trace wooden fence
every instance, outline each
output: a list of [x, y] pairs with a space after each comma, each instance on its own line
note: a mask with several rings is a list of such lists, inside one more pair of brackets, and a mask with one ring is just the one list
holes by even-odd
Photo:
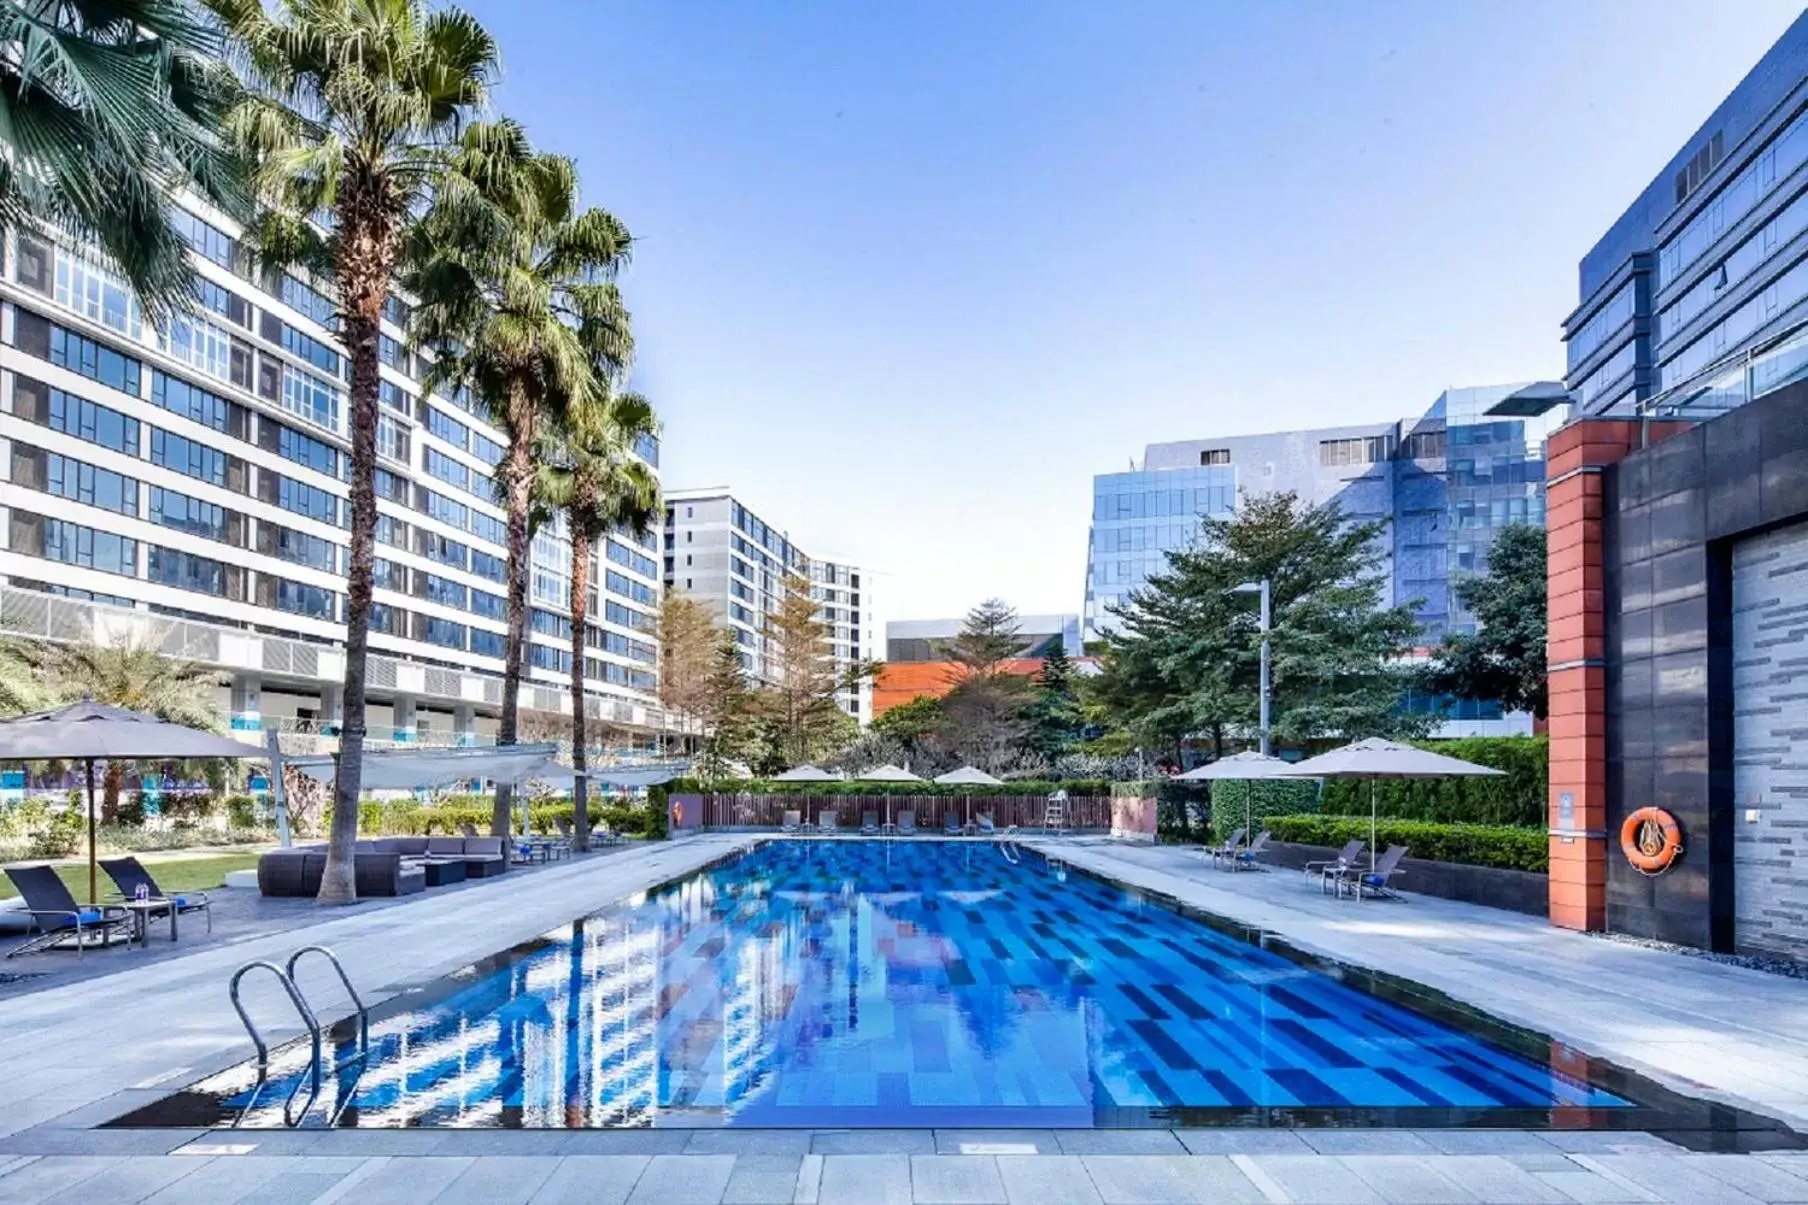
[[[705, 794], [695, 798], [699, 807], [696, 824], [708, 828], [778, 828], [787, 812], [798, 812], [802, 821], [815, 824], [823, 811], [835, 811], [839, 828], [859, 830], [864, 814], [872, 813], [877, 823], [897, 823], [902, 813], [911, 812], [918, 830], [941, 831], [950, 816], [963, 826], [983, 815], [990, 815], [997, 827], [1042, 828], [1048, 803], [1045, 795], [822, 795], [788, 794]], [[1113, 815], [1111, 796], [1071, 796], [1065, 801], [1066, 829], [1111, 830]]]

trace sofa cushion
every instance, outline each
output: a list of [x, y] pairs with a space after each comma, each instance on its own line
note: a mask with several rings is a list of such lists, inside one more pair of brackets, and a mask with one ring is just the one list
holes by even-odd
[[459, 856], [466, 852], [466, 839], [461, 837], [436, 837], [427, 838], [424, 853], [430, 856]]
[[492, 836], [482, 836], [463, 839], [463, 851], [467, 856], [499, 857], [504, 855], [504, 838]]
[[388, 851], [411, 857], [425, 856], [429, 851], [430, 838], [419, 836], [405, 836], [386, 839], [381, 843]]

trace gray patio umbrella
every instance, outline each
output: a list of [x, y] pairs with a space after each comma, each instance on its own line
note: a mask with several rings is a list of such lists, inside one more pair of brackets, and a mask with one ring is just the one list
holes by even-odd
[[1253, 824], [1252, 788], [1247, 785], [1249, 781], [1285, 776], [1292, 765], [1282, 759], [1247, 750], [1201, 766], [1176, 776], [1181, 781], [1245, 781], [1246, 818], [1245, 831], [1247, 840]]
[[772, 781], [783, 782], [815, 782], [838, 781], [838, 777], [834, 774], [810, 764], [802, 764], [774, 777]]
[[0, 761], [84, 761], [87, 767], [89, 903], [97, 902], [96, 819], [94, 773], [95, 761], [174, 761], [210, 758], [262, 758], [266, 753], [258, 747], [112, 705], [83, 701], [46, 711], [0, 721]]
[[1370, 782], [1371, 824], [1369, 851], [1373, 871], [1376, 856], [1375, 843], [1377, 816], [1374, 782], [1380, 779], [1431, 779], [1458, 776], [1501, 776], [1503, 771], [1379, 738], [1371, 738], [1341, 747], [1288, 767], [1285, 777], [1366, 779]]
[[[884, 782], [922, 782], [926, 780], [906, 769], [889, 763], [866, 771], [854, 776], [861, 781]], [[891, 822], [891, 798], [888, 794], [885, 798], [885, 818], [888, 828]]]
[[[936, 777], [933, 781], [938, 784], [949, 785], [1003, 785], [1003, 781], [975, 767], [968, 765]], [[971, 828], [972, 820], [971, 795], [963, 796], [966, 806], [966, 825]]]

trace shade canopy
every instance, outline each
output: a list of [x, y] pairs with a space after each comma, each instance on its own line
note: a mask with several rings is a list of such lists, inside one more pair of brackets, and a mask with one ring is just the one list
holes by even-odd
[[1371, 738], [1353, 743], [1289, 766], [1280, 777], [1369, 779], [1418, 778], [1428, 779], [1461, 776], [1501, 776], [1503, 771], [1379, 738]]
[[863, 772], [856, 777], [861, 781], [888, 782], [921, 782], [925, 780], [905, 769], [894, 765], [887, 764]]
[[[410, 789], [439, 787], [479, 778], [512, 783], [535, 777], [539, 771], [557, 766], [558, 745], [551, 743], [506, 746], [367, 750], [363, 755], [360, 781], [362, 789]], [[285, 757], [284, 761], [312, 779], [331, 782], [336, 776], [336, 761], [332, 756], [320, 755], [305, 757]]]
[[[659, 785], [684, 776], [690, 771], [688, 765], [659, 765], [613, 766], [587, 769], [585, 775], [587, 784], [631, 788]], [[554, 791], [574, 790], [574, 772], [571, 766], [553, 762], [528, 775], [532, 782], [544, 785]]]
[[936, 777], [933, 781], [938, 784], [953, 785], [1003, 785], [1001, 780], [973, 766], [965, 766]]
[[1291, 770], [1293, 763], [1254, 751], [1244, 751], [1206, 764], [1176, 776], [1180, 781], [1256, 780], [1282, 776]]
[[260, 747], [166, 721], [152, 715], [102, 703], [84, 701], [41, 712], [0, 721], [0, 760], [148, 760], [171, 761], [210, 758], [260, 758], [266, 755]]
[[772, 781], [785, 782], [814, 782], [837, 781], [837, 775], [810, 764], [802, 764], [776, 776]]

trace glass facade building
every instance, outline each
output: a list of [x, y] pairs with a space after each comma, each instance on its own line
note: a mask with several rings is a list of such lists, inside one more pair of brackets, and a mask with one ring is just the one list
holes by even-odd
[[[1095, 477], [1083, 616], [1087, 640], [1095, 638], [1116, 622], [1111, 610], [1166, 566], [1166, 553], [1193, 546], [1202, 517], [1227, 517], [1242, 495], [1291, 491], [1312, 503], [1337, 502], [1352, 519], [1379, 522], [1387, 605], [1413, 603], [1424, 628], [1423, 645], [1435, 645], [1447, 631], [1473, 631], [1474, 619], [1455, 599], [1454, 584], [1465, 575], [1484, 572], [1495, 531], [1510, 523], [1544, 523], [1544, 439], [1568, 414], [1562, 406], [1539, 416], [1500, 416], [1488, 412], [1524, 385], [1448, 389], [1421, 416], [1387, 423], [1148, 445], [1141, 468]], [[1500, 717], [1472, 707], [1453, 718], [1491, 721]]]
[[1566, 382], [1581, 413], [1715, 412], [1808, 373], [1808, 18], [1799, 18], [1688, 140], [1579, 263], [1579, 304], [1563, 323], [1567, 355]]
[[[200, 306], [157, 332], [142, 318], [127, 286], [91, 251], [50, 230], [8, 232], [0, 281], [0, 389], [5, 439], [0, 455], [0, 627], [25, 638], [112, 641], [132, 634], [220, 668], [232, 683], [220, 695], [234, 729], [252, 734], [273, 727], [331, 738], [339, 724], [349, 533], [349, 360], [337, 340], [330, 284], [298, 274], [252, 270], [229, 220], [184, 200], [179, 225], [193, 253]], [[506, 558], [504, 513], [495, 505], [492, 474], [508, 440], [473, 398], [424, 390], [425, 362], [406, 348], [407, 301], [394, 296], [385, 310], [377, 483], [378, 541], [369, 679], [371, 732], [377, 740], [480, 743], [492, 737], [502, 700]], [[643, 748], [667, 728], [656, 700], [657, 535], [622, 533], [598, 541], [583, 667], [601, 743]], [[523, 709], [569, 714], [570, 546], [560, 521], [547, 524], [533, 548], [531, 630]]]

